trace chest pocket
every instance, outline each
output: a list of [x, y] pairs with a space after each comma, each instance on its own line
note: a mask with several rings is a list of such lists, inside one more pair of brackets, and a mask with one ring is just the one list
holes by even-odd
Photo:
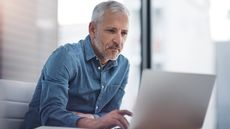
[[102, 108], [100, 109], [101, 111], [104, 107], [108, 108], [107, 110], [111, 109], [111, 110], [119, 108], [121, 101], [122, 98], [124, 94], [124, 89], [122, 89], [120, 85], [110, 85], [108, 86], [102, 90], [105, 90], [102, 92], [104, 92], [101, 97], [102, 100], [103, 98], [103, 100], [100, 107]]

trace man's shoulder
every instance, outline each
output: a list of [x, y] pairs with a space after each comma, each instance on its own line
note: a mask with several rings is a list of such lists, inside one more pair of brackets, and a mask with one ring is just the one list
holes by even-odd
[[128, 58], [121, 54], [120, 54], [117, 60], [118, 62], [118, 64], [129, 65], [129, 61]]
[[120, 54], [118, 58], [118, 61], [127, 61], [128, 62], [129, 61], [128, 58], [121, 54]]
[[80, 40], [78, 43], [67, 43], [61, 47], [64, 47], [67, 51], [68, 52], [74, 52], [72, 51], [76, 52], [77, 50], [77, 52], [81, 50], [82, 50], [82, 44]]
[[56, 50], [64, 52], [69, 55], [78, 55], [82, 53], [82, 45], [80, 40], [78, 43], [67, 43], [64, 45], [61, 46]]
[[49, 60], [61, 60], [67, 62], [71, 62], [75, 61], [74, 62], [80, 59], [83, 59], [80, 57], [84, 57], [82, 56], [83, 54], [83, 50], [82, 50], [80, 42], [78, 43], [68, 43], [64, 45], [60, 46], [52, 52], [52, 53], [49, 58]]

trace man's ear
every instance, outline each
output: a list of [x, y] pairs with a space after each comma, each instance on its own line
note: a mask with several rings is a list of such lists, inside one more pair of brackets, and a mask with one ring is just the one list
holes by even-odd
[[90, 22], [89, 25], [89, 33], [91, 37], [94, 37], [96, 30], [96, 26], [95, 22]]

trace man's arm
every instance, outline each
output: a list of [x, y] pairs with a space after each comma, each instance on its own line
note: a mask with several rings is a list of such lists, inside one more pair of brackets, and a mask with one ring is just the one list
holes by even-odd
[[71, 63], [69, 63], [72, 59], [68, 54], [67, 56], [66, 48], [62, 47], [58, 49], [49, 57], [49, 58], [43, 70], [42, 75], [41, 81], [42, 85], [40, 103], [40, 108], [39, 112], [41, 117], [41, 121], [42, 125], [57, 126], [75, 127], [76, 125], [76, 121], [80, 119], [80, 117], [73, 113], [66, 110], [66, 106], [68, 101], [68, 83], [71, 78], [72, 74], [71, 72], [74, 71], [70, 68], [72, 68]]

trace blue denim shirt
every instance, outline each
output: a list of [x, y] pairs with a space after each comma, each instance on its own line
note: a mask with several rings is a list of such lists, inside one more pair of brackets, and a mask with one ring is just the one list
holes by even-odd
[[90, 113], [100, 117], [109, 112], [115, 109], [119, 109], [124, 92], [124, 88], [127, 83], [129, 68], [129, 62], [122, 54], [114, 61], [110, 61], [102, 68], [92, 48], [89, 36], [87, 36], [85, 40], [82, 40], [77, 43], [64, 45], [55, 50], [49, 58], [44, 66], [33, 97], [29, 105], [29, 110], [25, 116], [25, 120], [22, 126], [22, 129], [31, 129], [43, 125], [55, 126], [76, 127], [76, 122], [81, 118], [72, 112]]

